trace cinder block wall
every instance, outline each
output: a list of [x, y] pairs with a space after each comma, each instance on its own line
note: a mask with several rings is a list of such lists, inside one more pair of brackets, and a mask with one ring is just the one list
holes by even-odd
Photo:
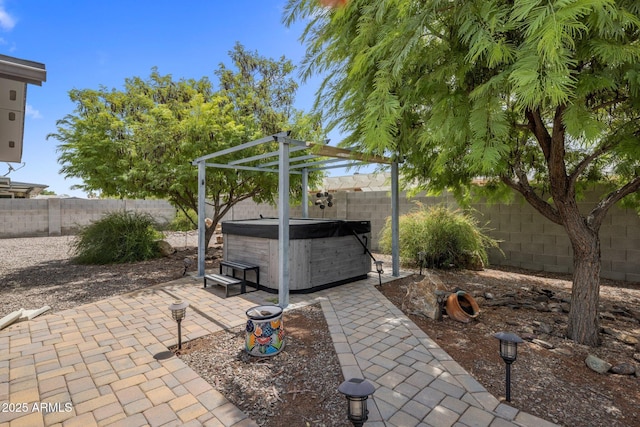
[[[480, 203], [473, 206], [480, 224], [486, 225], [489, 235], [501, 241], [500, 248], [503, 253], [497, 250], [490, 251], [490, 262], [495, 265], [507, 265], [533, 270], [567, 273], [573, 272], [573, 260], [571, 246], [563, 228], [549, 221], [520, 198], [511, 204], [491, 205]], [[85, 225], [100, 218], [107, 212], [124, 209], [150, 212], [160, 223], [170, 222], [175, 215], [175, 210], [168, 202], [160, 200], [102, 200], [68, 199], [0, 199], [0, 238], [73, 234], [79, 225]], [[640, 218], [635, 211], [614, 207], [608, 214], [601, 228], [602, 277], [635, 282], [640, 282]], [[391, 212], [390, 193], [385, 191], [373, 192], [338, 192], [334, 194], [333, 207], [322, 210], [313, 203], [315, 198], [310, 197], [309, 216], [315, 218], [370, 220], [372, 227], [372, 249], [378, 250], [379, 234]], [[246, 200], [234, 206], [223, 220], [257, 218], [261, 215], [265, 217], [278, 217], [277, 209], [271, 205], [259, 204]], [[400, 196], [400, 215], [404, 214], [415, 208], [417, 202], [428, 206], [442, 203], [454, 209], [459, 207], [451, 195], [432, 197], [421, 194], [409, 200], [403, 192]], [[290, 216], [301, 217], [303, 209], [299, 206], [290, 206]], [[581, 206], [586, 210], [591, 208], [595, 198], [586, 197]]]
[[0, 199], [0, 237], [9, 237], [47, 235], [49, 226], [48, 207], [48, 200], [20, 199]]
[[[553, 224], [520, 198], [512, 203], [496, 205], [478, 203], [473, 206], [475, 215], [481, 225], [486, 227], [488, 235], [500, 241], [500, 250], [490, 250], [490, 264], [514, 266], [530, 270], [569, 273], [573, 272], [573, 259], [571, 245], [562, 226]], [[601, 228], [602, 278], [640, 282], [640, 218], [635, 211], [614, 207], [609, 212]], [[390, 192], [338, 192], [334, 194], [334, 206], [323, 210], [312, 204], [309, 208], [309, 216], [316, 218], [334, 218], [354, 220], [370, 220], [372, 227], [372, 248], [379, 249], [379, 234], [391, 212]], [[444, 204], [454, 209], [459, 207], [452, 195], [433, 197], [424, 194], [408, 199], [405, 193], [401, 193], [399, 209], [401, 215], [415, 209], [418, 203], [428, 206], [439, 204]], [[277, 209], [267, 205], [257, 205], [250, 201], [246, 201], [233, 208], [233, 216], [227, 215], [225, 219], [237, 219], [258, 218], [260, 213], [264, 216], [277, 216]], [[591, 208], [595, 198], [586, 197], [581, 206], [585, 211]], [[301, 207], [291, 207], [291, 217], [301, 216]]]
[[0, 199], [0, 238], [46, 236], [74, 234], [79, 228], [103, 217], [105, 213], [122, 210], [127, 210], [148, 212], [162, 225], [167, 224], [175, 217], [176, 209], [164, 200], [118, 200], [102, 199], [98, 200], [86, 199]]

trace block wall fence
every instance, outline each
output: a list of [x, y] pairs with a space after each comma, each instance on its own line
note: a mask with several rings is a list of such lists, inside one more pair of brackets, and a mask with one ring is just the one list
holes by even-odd
[[[490, 264], [511, 266], [531, 270], [570, 274], [573, 270], [572, 248], [563, 228], [549, 221], [521, 198], [517, 198], [510, 204], [494, 204], [478, 203], [473, 205], [474, 214], [482, 226], [486, 225], [488, 235], [500, 241], [500, 250], [490, 250], [489, 255]], [[602, 268], [601, 277], [640, 283], [640, 216], [633, 210], [614, 207], [608, 212], [600, 231]], [[378, 249], [379, 234], [391, 212], [390, 192], [379, 191], [375, 192], [338, 192], [334, 194], [333, 207], [322, 210], [315, 205], [309, 206], [309, 217], [371, 221], [372, 231], [372, 249]], [[433, 197], [422, 194], [409, 199], [403, 192], [400, 196], [400, 215], [404, 214], [417, 207], [417, 202], [427, 206], [442, 204], [454, 209], [459, 207], [452, 195]], [[266, 217], [277, 217], [277, 209], [268, 205], [257, 205], [250, 201], [244, 201], [234, 207], [225, 219], [240, 219], [257, 218], [260, 214]], [[592, 208], [595, 199], [587, 197], [580, 204], [585, 211]], [[298, 206], [292, 206], [290, 215], [300, 217], [302, 209]]]
[[[489, 235], [501, 241], [500, 246], [503, 253], [492, 249], [489, 254], [490, 263], [494, 265], [506, 265], [532, 270], [565, 273], [573, 272], [573, 259], [570, 243], [562, 227], [550, 222], [525, 202], [519, 199], [510, 204], [491, 205], [482, 203], [474, 204], [474, 212], [480, 224], [485, 225]], [[75, 199], [0, 199], [0, 238], [58, 235], [73, 234], [78, 228], [102, 217], [105, 213], [124, 209], [144, 211], [153, 215], [160, 223], [169, 223], [174, 217], [177, 210], [167, 202], [159, 200], [97, 200]], [[601, 228], [602, 278], [640, 282], [640, 218], [635, 211], [614, 207], [609, 212]], [[391, 212], [390, 192], [382, 191], [372, 192], [338, 192], [334, 194], [334, 207], [322, 210], [313, 204], [309, 208], [309, 216], [315, 218], [369, 220], [372, 226], [372, 249], [378, 249], [378, 236]], [[244, 200], [232, 208], [223, 220], [258, 218], [261, 214], [265, 217], [277, 217], [277, 208]], [[455, 209], [459, 206], [451, 195], [433, 197], [422, 194], [409, 199], [403, 192], [400, 197], [400, 215], [416, 208], [416, 202], [428, 206], [443, 204]], [[290, 206], [290, 217], [302, 217], [302, 211], [300, 206]], [[595, 202], [588, 197], [581, 204], [586, 211]]]
[[168, 223], [175, 217], [176, 209], [170, 204], [163, 200], [77, 199], [73, 198], [65, 199], [52, 198], [48, 199], [0, 199], [0, 238], [19, 237], [54, 236], [74, 234], [79, 228], [101, 218], [108, 212], [126, 210], [148, 212], [160, 223]]

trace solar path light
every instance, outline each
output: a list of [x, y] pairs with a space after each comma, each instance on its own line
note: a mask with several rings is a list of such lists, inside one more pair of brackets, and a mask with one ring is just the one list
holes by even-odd
[[186, 310], [189, 304], [181, 300], [177, 300], [169, 306], [173, 319], [177, 322], [178, 326], [178, 349], [181, 350], [181, 322], [184, 318], [186, 314]]
[[346, 396], [348, 403], [348, 419], [350, 420], [354, 427], [362, 427], [368, 418], [367, 401], [368, 397], [375, 391], [375, 387], [369, 382], [363, 379], [356, 378], [352, 378], [340, 384], [337, 390]]
[[513, 333], [503, 332], [499, 332], [494, 335], [494, 337], [500, 340], [500, 354], [506, 365], [506, 401], [510, 403], [510, 367], [517, 357], [517, 348], [518, 344], [524, 342], [519, 336]]
[[375, 266], [376, 266], [376, 270], [379, 276], [379, 283], [381, 286], [381, 274], [384, 273], [383, 265], [383, 261], [374, 260]]

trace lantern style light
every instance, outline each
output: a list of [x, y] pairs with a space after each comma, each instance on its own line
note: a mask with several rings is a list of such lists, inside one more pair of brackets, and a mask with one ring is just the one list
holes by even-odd
[[383, 266], [383, 261], [375, 260], [374, 261], [376, 268], [376, 270], [379, 276], [379, 283], [381, 286], [381, 274], [384, 273]]
[[181, 349], [181, 322], [184, 318], [186, 314], [186, 310], [189, 304], [181, 300], [177, 300], [169, 306], [173, 319], [177, 322], [178, 326], [178, 349]]
[[420, 275], [422, 275], [422, 270], [424, 265], [426, 261], [426, 252], [422, 251], [421, 250], [418, 254], [420, 269]]
[[511, 364], [517, 359], [517, 348], [518, 344], [524, 342], [519, 336], [513, 333], [505, 332], [499, 332], [494, 335], [495, 338], [499, 339], [500, 345], [500, 354], [506, 365], [506, 401], [511, 402], [510, 393], [510, 384], [511, 380], [510, 375], [510, 370]]
[[346, 396], [348, 403], [348, 418], [354, 427], [362, 427], [368, 418], [367, 401], [368, 397], [374, 393], [375, 387], [369, 382], [364, 379], [352, 378], [340, 384], [337, 390]]

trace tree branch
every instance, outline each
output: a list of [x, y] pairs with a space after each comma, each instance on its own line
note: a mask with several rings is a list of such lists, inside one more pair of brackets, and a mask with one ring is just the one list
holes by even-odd
[[609, 209], [624, 197], [640, 190], [640, 176], [637, 176], [626, 184], [620, 188], [611, 192], [599, 202], [595, 208], [591, 211], [587, 217], [587, 223], [593, 230], [598, 230]]
[[502, 182], [522, 195], [528, 203], [549, 220], [557, 224], [562, 225], [562, 222], [559, 213], [556, 208], [540, 198], [533, 188], [530, 185], [525, 175], [525, 179], [518, 178], [518, 183], [508, 177], [504, 176], [501, 178]]
[[529, 121], [528, 128], [534, 135], [543, 152], [545, 158], [548, 162], [550, 156], [551, 148], [551, 137], [548, 132], [541, 118], [540, 110], [533, 111], [528, 108], [525, 114], [528, 121]]
[[594, 112], [600, 110], [619, 103], [627, 101], [630, 98], [626, 96], [622, 96], [624, 97], [615, 97], [615, 98], [611, 100], [594, 106], [589, 109]]
[[604, 144], [589, 155], [582, 159], [574, 169], [569, 176], [569, 188], [572, 193], [575, 189], [575, 185], [579, 177], [590, 164], [596, 159], [610, 150], [615, 144]]
[[561, 200], [567, 197], [573, 198], [573, 194], [569, 192], [568, 180], [565, 162], [565, 127], [563, 121], [563, 114], [566, 109], [566, 105], [556, 106], [553, 122], [553, 127], [552, 131], [550, 156], [548, 162], [550, 185], [553, 197], [557, 201]]

